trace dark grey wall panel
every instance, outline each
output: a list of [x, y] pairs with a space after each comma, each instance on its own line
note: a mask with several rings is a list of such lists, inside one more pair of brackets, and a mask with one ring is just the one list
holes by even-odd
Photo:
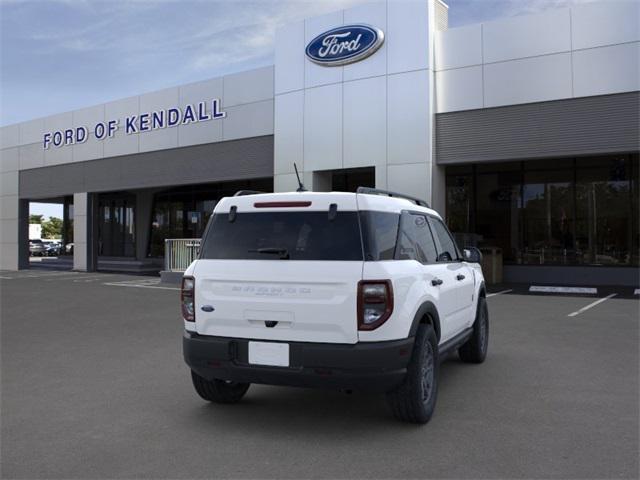
[[537, 265], [533, 266], [517, 265], [504, 265], [503, 278], [505, 283], [519, 283], [549, 285], [600, 286], [624, 286], [637, 288], [639, 286], [640, 270], [636, 267], [578, 266], [549, 266]]
[[451, 164], [484, 161], [501, 161], [515, 159], [527, 159], [636, 151], [640, 150], [640, 92], [626, 93], [475, 110], [436, 114], [435, 140], [436, 162], [440, 164]]
[[20, 171], [19, 197], [24, 198], [37, 199], [72, 194], [78, 192], [96, 192], [140, 188], [247, 179], [273, 176], [273, 135], [165, 150], [40, 168]]

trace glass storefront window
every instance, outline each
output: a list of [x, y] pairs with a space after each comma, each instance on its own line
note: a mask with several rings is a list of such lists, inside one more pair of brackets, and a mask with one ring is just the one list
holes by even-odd
[[174, 201], [161, 199], [157, 199], [154, 204], [154, 211], [151, 225], [150, 246], [150, 256], [155, 257], [159, 257], [164, 255], [164, 240], [172, 238], [184, 238], [183, 231], [182, 212], [185, 204], [181, 201]]
[[639, 212], [639, 154], [485, 164], [447, 168], [446, 177], [447, 222], [460, 244], [502, 248], [505, 263], [536, 265], [638, 265], [640, 253]]
[[474, 211], [473, 170], [471, 166], [466, 166], [462, 167], [453, 167], [447, 171], [446, 182], [447, 219], [450, 229], [454, 234], [459, 245], [466, 245], [473, 246], [477, 245], [478, 241], [477, 235], [470, 233], [473, 229]]
[[630, 171], [631, 165], [628, 159], [623, 156], [584, 162], [577, 170], [576, 187], [577, 215], [576, 219], [577, 231], [577, 243], [581, 254], [580, 263], [603, 265], [631, 265], [632, 227], [631, 229], [632, 205]]
[[520, 254], [519, 263], [528, 264], [564, 264], [575, 263], [574, 219], [573, 176], [573, 170], [546, 170], [526, 171], [526, 164], [522, 191], [523, 211], [523, 242]]
[[135, 195], [123, 193], [124, 194], [103, 194], [99, 196], [98, 203], [98, 210], [99, 214], [98, 219], [98, 255], [102, 256], [117, 257], [135, 257]]
[[258, 179], [242, 182], [233, 182], [184, 186], [156, 193], [154, 197], [151, 224], [151, 230], [148, 253], [149, 257], [164, 257], [164, 240], [174, 238], [201, 238], [210, 216], [215, 206], [220, 198], [233, 195], [240, 190], [252, 190], [268, 192], [273, 191], [273, 179]]
[[515, 262], [518, 257], [518, 247], [520, 243], [521, 223], [520, 213], [521, 205], [521, 172], [510, 167], [502, 170], [500, 165], [494, 165], [492, 170], [477, 175], [476, 214], [475, 232], [480, 236], [478, 245], [484, 247], [501, 247], [505, 261]]

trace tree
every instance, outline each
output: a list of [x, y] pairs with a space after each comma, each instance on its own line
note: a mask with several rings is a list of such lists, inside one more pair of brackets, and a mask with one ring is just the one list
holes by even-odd
[[30, 215], [29, 216], [29, 223], [32, 224], [42, 224], [44, 220], [44, 216], [42, 215], [38, 215], [32, 214]]
[[42, 238], [60, 238], [62, 234], [63, 221], [59, 218], [54, 217], [50, 217], [49, 220], [42, 223]]

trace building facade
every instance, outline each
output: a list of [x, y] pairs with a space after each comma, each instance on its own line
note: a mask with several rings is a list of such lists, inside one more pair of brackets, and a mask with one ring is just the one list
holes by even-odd
[[[404, 1], [387, 0], [325, 15], [282, 27], [275, 37], [275, 65], [155, 92], [1, 128], [1, 269], [28, 267], [28, 204], [37, 200], [65, 204], [64, 240], [72, 245], [74, 269], [159, 269], [166, 238], [199, 238], [216, 200], [237, 190], [287, 191], [296, 189], [295, 162], [307, 186], [317, 191], [352, 190], [363, 184], [422, 197], [443, 213], [460, 242], [501, 253], [505, 281], [638, 285], [639, 240], [640, 8], [637, 2], [605, 2], [448, 29], [448, 7], [438, 0]], [[379, 33], [366, 53], [367, 29]], [[317, 39], [321, 54], [314, 59], [308, 51]], [[334, 52], [337, 62], [327, 65]]]

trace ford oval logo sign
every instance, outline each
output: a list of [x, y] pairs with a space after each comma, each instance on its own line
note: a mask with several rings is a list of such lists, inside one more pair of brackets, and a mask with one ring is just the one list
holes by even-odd
[[382, 30], [366, 25], [358, 24], [339, 27], [323, 33], [312, 40], [306, 47], [306, 55], [311, 61], [324, 66], [338, 66], [359, 61], [374, 53], [384, 43], [384, 34]]

